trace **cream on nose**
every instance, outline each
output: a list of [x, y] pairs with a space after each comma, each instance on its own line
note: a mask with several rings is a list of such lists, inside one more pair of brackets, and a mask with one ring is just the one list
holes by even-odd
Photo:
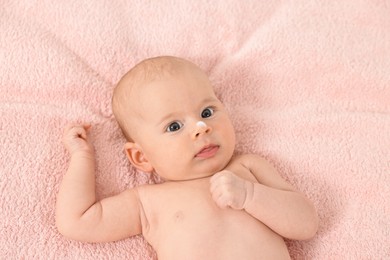
[[205, 123], [202, 121], [198, 121], [196, 124], [197, 127], [207, 127], [206, 123]]
[[196, 127], [195, 131], [193, 135], [193, 138], [197, 138], [197, 137], [206, 133], [209, 133], [211, 130], [211, 128], [207, 126], [205, 122], [201, 121], [197, 121], [199, 122], [196, 122]]

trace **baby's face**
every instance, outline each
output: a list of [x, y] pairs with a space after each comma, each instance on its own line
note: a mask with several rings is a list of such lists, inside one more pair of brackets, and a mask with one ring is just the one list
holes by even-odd
[[[136, 105], [136, 111], [138, 115], [136, 124], [137, 128], [133, 140], [139, 145], [156, 173], [166, 180], [190, 180], [210, 176], [224, 168], [230, 160], [234, 151], [235, 141], [234, 129], [227, 113], [222, 103], [218, 100], [206, 75], [198, 69], [187, 68], [177, 75], [166, 75], [137, 89], [135, 94], [136, 98], [132, 106]], [[199, 123], [200, 120], [206, 124]]]

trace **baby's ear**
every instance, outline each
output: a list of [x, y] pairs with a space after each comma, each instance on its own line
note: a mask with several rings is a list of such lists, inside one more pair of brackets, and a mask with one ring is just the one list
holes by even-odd
[[136, 143], [131, 142], [127, 142], [124, 147], [127, 156], [132, 165], [141, 171], [151, 173], [154, 169], [146, 157], [140, 146]]

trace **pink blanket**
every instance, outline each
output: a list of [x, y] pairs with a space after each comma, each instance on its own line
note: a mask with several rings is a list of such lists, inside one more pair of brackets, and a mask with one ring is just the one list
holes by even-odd
[[304, 1], [265, 1], [251, 0], [187, 1], [175, 0], [149, 1], [75, 1], [0, 1], [0, 259], [155, 259], [154, 253], [141, 236], [113, 243], [87, 244], [67, 240], [57, 232], [54, 219], [55, 198], [61, 180], [66, 170], [69, 158], [60, 141], [64, 127], [69, 122], [90, 122], [97, 159], [97, 191], [100, 198], [114, 194], [132, 186], [155, 181], [131, 168], [122, 150], [124, 140], [113, 118], [110, 104], [112, 91], [122, 74], [140, 60], [151, 56], [164, 55], [182, 56], [199, 64], [209, 75], [218, 93], [231, 113], [238, 137], [237, 150], [260, 154], [270, 160], [285, 178], [314, 201], [320, 216], [320, 227], [316, 237], [308, 241], [287, 241], [293, 259], [390, 259], [390, 115], [390, 3], [384, 0]]

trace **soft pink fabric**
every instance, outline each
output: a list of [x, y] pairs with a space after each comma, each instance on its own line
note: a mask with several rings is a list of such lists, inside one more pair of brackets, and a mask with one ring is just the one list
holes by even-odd
[[154, 259], [154, 253], [141, 236], [107, 244], [85, 244], [67, 240], [57, 232], [54, 220], [55, 197], [61, 180], [67, 168], [69, 158], [60, 141], [65, 125], [70, 122], [88, 122], [92, 124], [91, 135], [95, 145], [97, 165], [97, 190], [100, 198], [117, 193], [133, 186], [154, 181], [143, 174], [135, 172], [126, 159], [122, 149], [124, 140], [112, 116], [110, 101], [113, 88], [122, 75], [137, 62], [150, 56], [173, 55], [185, 57], [199, 64], [209, 75], [217, 91], [231, 113], [238, 136], [237, 151], [257, 153], [269, 159], [285, 178], [314, 201], [320, 216], [320, 228], [315, 238], [309, 241], [287, 241], [293, 259], [390, 259], [389, 236], [390, 222], [390, 2], [385, 0], [303, 1], [236, 1], [232, 0], [208, 1], [163, 0], [159, 1], [78, 1], [0, 1], [0, 259]]

